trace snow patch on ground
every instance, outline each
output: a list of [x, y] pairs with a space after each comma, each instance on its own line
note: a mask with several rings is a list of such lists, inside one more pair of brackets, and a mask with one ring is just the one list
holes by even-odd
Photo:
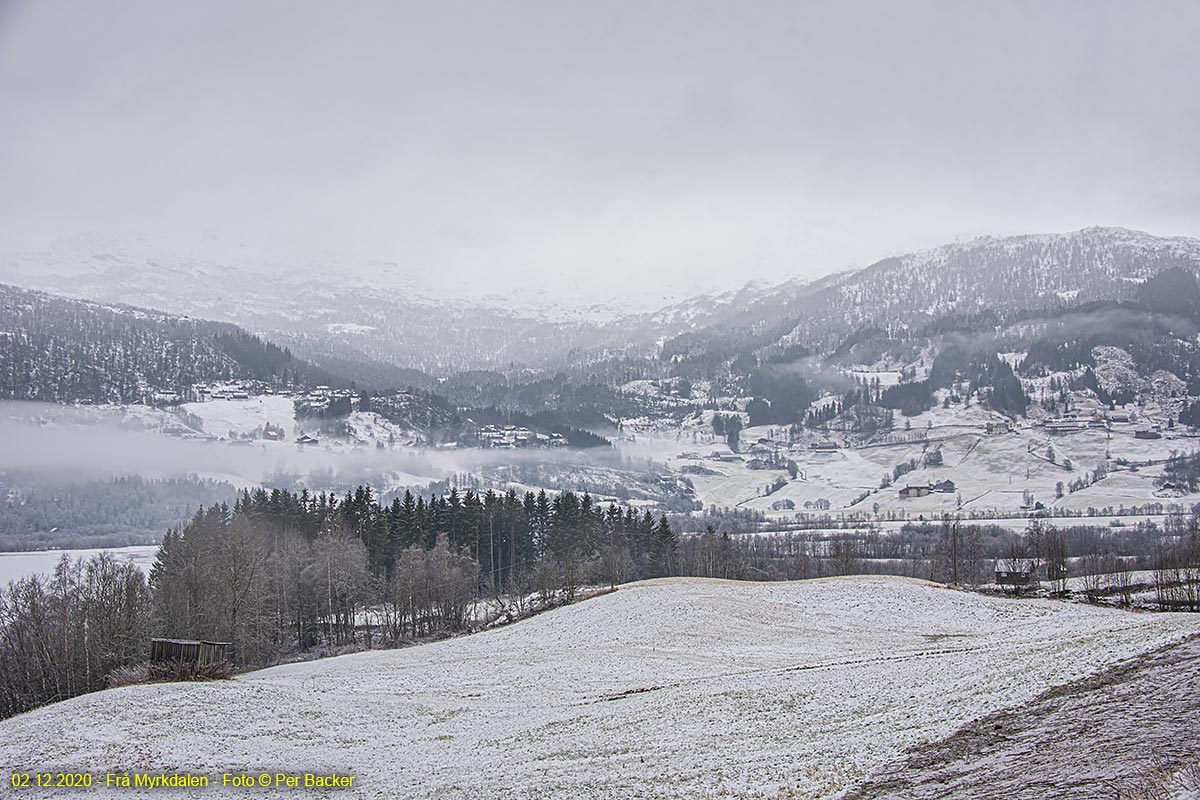
[[331, 334], [336, 334], [363, 335], [375, 331], [376, 327], [367, 325], [355, 323], [331, 323], [326, 325], [327, 331]]

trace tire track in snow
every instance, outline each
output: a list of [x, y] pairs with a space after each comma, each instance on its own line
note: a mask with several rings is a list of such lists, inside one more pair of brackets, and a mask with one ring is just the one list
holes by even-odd
[[610, 702], [665, 689], [699, 685], [709, 682], [727, 680], [733, 678], [775, 674], [782, 676], [790, 673], [885, 663], [895, 663], [954, 654], [974, 652], [986, 649], [986, 644], [967, 647], [935, 649], [901, 654], [826, 661], [810, 664], [803, 664], [781, 667], [766, 667], [758, 669], [725, 672], [685, 679], [661, 685], [634, 688], [582, 701], [575, 705], [590, 705], [602, 702]]

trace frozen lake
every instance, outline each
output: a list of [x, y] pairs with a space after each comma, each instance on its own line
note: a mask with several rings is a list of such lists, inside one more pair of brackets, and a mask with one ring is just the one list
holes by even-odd
[[[0, 552], [0, 587], [6, 586], [10, 581], [34, 574], [50, 575], [62, 556], [66, 555], [74, 559], [87, 559], [105, 549], [75, 549], [16, 552]], [[157, 544], [106, 549], [119, 558], [130, 561], [148, 573], [158, 550]]]

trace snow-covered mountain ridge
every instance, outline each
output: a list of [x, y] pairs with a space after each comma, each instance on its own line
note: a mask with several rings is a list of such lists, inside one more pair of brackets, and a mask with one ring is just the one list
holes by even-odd
[[797, 343], [818, 351], [830, 351], [854, 331], [867, 327], [888, 329], [906, 328], [954, 315], [1002, 314], [1033, 310], [1050, 311], [1092, 301], [1132, 300], [1140, 283], [1175, 266], [1200, 272], [1200, 239], [1158, 236], [1121, 228], [1089, 228], [1069, 233], [980, 238], [912, 253], [885, 258], [861, 270], [809, 284], [794, 280], [760, 292], [712, 322], [668, 345], [668, 353], [684, 355], [697, 353], [728, 337], [733, 330], [754, 332], [754, 348]]
[[1090, 228], [1068, 233], [979, 238], [883, 259], [861, 270], [839, 272], [814, 281], [798, 278], [774, 284], [749, 283], [739, 290], [699, 294], [646, 311], [646, 299], [630, 289], [625, 303], [606, 299], [597, 287], [580, 286], [571, 304], [552, 300], [548, 293], [510, 291], [501, 276], [489, 286], [462, 285], [435, 271], [381, 261], [346, 261], [327, 254], [290, 256], [212, 240], [192, 252], [167, 251], [141, 241], [119, 242], [82, 237], [62, 241], [43, 252], [0, 256], [0, 281], [110, 303], [124, 303], [237, 324], [293, 349], [298, 355], [346, 372], [347, 365], [369, 361], [441, 376], [462, 370], [525, 367], [555, 369], [620, 352], [651, 356], [685, 354], [737, 335], [751, 335], [754, 347], [796, 343], [818, 350], [834, 348], [850, 333], [865, 326], [909, 326], [948, 315], [1065, 307], [1087, 301], [1129, 299], [1141, 282], [1167, 268], [1181, 266], [1194, 271], [1200, 266], [1200, 239], [1161, 236], [1120, 228]]

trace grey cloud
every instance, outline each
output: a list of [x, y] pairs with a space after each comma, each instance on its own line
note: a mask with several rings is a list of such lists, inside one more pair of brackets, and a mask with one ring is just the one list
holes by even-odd
[[192, 242], [205, 230], [235, 240], [377, 258], [478, 282], [499, 275], [518, 285], [585, 286], [596, 278], [645, 289], [736, 285], [750, 278], [810, 277], [895, 252], [977, 234], [1064, 230], [1096, 224], [1136, 227], [1164, 234], [1200, 234], [1194, 200], [1200, 161], [1192, 142], [1199, 118], [1200, 7], [1191, 2], [811, 3], [782, 2], [512, 3], [127, 2], [115, 5], [66, 0], [0, 4], [0, 236], [25, 247], [82, 231]]

